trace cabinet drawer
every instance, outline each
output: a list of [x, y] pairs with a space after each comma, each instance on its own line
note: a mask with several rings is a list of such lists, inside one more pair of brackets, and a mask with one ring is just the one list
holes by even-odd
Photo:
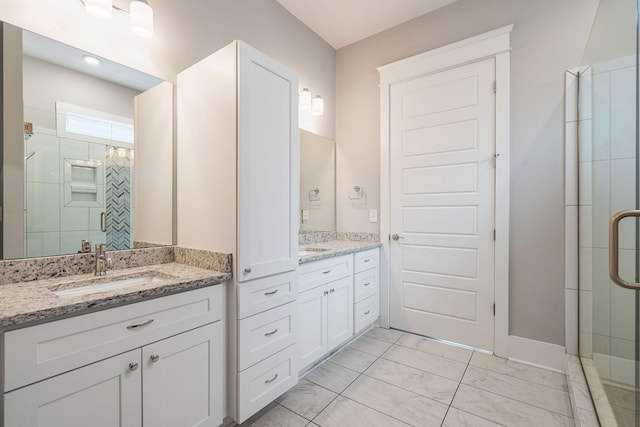
[[298, 306], [296, 300], [285, 305], [238, 321], [238, 370], [243, 370], [289, 346], [296, 342], [298, 325]]
[[300, 280], [299, 287], [299, 291], [302, 292], [341, 278], [353, 275], [353, 255], [350, 254], [342, 256], [313, 262], [302, 265], [299, 270], [299, 276]]
[[284, 304], [292, 301], [296, 299], [298, 288], [298, 277], [296, 271], [293, 271], [260, 279], [239, 283], [237, 289], [238, 313], [238, 318], [242, 319]]
[[238, 415], [236, 421], [240, 424], [295, 385], [298, 381], [297, 352], [295, 344], [268, 358], [246, 370], [238, 374]]
[[355, 253], [355, 260], [354, 264], [355, 274], [373, 268], [378, 267], [379, 263], [379, 248], [373, 249]]
[[354, 315], [354, 333], [357, 333], [375, 321], [379, 315], [379, 295], [377, 294], [363, 300], [360, 302], [355, 304]]
[[379, 293], [379, 268], [375, 268], [354, 274], [354, 302], [358, 302], [366, 298]]
[[4, 360], [5, 392], [76, 368], [175, 334], [222, 319], [222, 286], [217, 285], [83, 315], [7, 332], [5, 334], [5, 356]]

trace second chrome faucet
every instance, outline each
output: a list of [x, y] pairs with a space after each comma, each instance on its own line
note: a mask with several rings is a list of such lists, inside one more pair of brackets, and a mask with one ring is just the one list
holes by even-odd
[[102, 276], [106, 275], [106, 270], [111, 267], [112, 261], [111, 263], [111, 258], [108, 258], [106, 252], [106, 244], [95, 244], [95, 276]]

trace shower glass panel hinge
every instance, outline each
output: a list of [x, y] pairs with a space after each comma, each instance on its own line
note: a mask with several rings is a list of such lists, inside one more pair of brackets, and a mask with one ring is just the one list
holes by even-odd
[[496, 229], [494, 229], [493, 232], [493, 240], [496, 241]]
[[497, 304], [493, 303], [493, 313], [494, 317], [496, 313], [496, 305]]
[[493, 86], [493, 90], [494, 94], [497, 93], [497, 82], [494, 81]]

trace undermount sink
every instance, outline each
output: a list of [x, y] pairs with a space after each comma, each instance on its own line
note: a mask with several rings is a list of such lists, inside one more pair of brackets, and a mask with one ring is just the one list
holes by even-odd
[[67, 283], [51, 286], [48, 289], [58, 296], [63, 298], [67, 298], [120, 289], [136, 286], [146, 285], [163, 278], [171, 278], [170, 276], [152, 271], [144, 272], [133, 275], [114, 277], [103, 277]]
[[310, 255], [322, 252], [330, 251], [330, 249], [324, 248], [307, 247], [298, 251], [298, 256], [303, 256]]

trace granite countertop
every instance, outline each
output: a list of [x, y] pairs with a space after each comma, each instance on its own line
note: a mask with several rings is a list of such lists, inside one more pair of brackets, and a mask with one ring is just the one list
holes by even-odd
[[327, 242], [316, 243], [300, 246], [299, 251], [317, 248], [318, 249], [328, 249], [325, 251], [311, 251], [311, 253], [299, 257], [299, 264], [320, 260], [342, 255], [358, 252], [379, 247], [381, 246], [381, 242], [360, 241], [338, 240], [325, 241]]
[[[102, 308], [141, 301], [141, 300], [218, 284], [231, 278], [231, 273], [201, 268], [174, 262], [114, 270], [108, 270], [106, 276], [98, 277], [91, 273], [64, 277], [50, 278], [40, 280], [0, 285], [0, 328], [23, 326], [30, 323], [53, 320], [59, 317], [82, 314]], [[88, 281], [120, 280], [143, 276], [154, 276], [150, 283], [78, 296], [60, 297], [52, 291], [76, 287], [77, 282]]]

